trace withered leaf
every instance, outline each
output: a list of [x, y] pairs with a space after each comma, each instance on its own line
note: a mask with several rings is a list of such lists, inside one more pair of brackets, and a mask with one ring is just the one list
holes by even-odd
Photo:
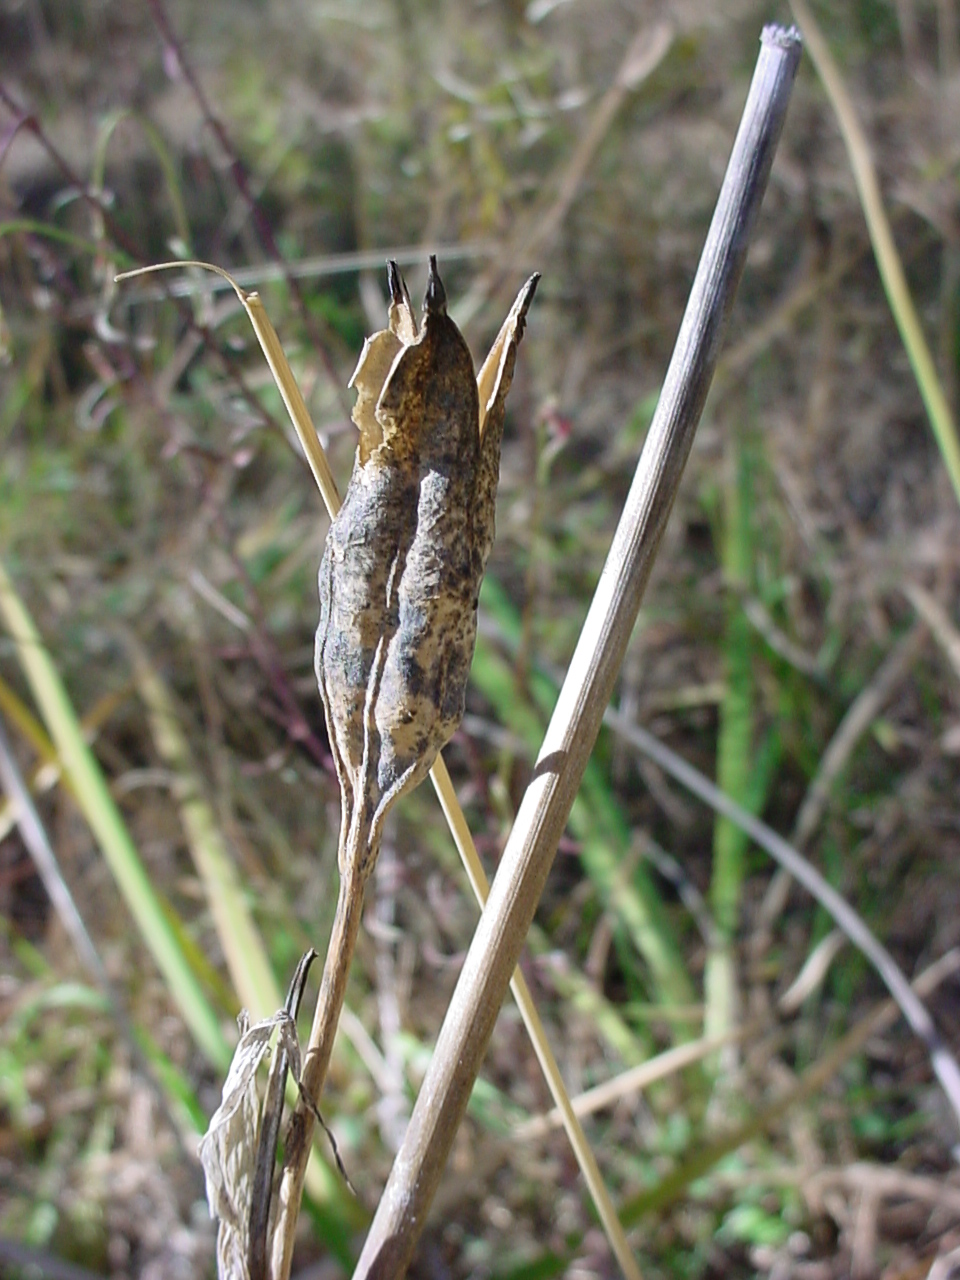
[[340, 850], [340, 874], [366, 879], [377, 855], [384, 816], [397, 796], [419, 784], [462, 719], [467, 680], [475, 644], [479, 587], [494, 535], [495, 500], [505, 408], [525, 319], [539, 276], [532, 277], [520, 292], [477, 378], [466, 343], [448, 313], [435, 258], [431, 258], [422, 322], [418, 329], [406, 288], [394, 263], [390, 263], [388, 328], [368, 338], [351, 384], [359, 393], [353, 416], [361, 433], [356, 462], [344, 503], [330, 530], [319, 574], [320, 621], [317, 633], [316, 669], [343, 798]]
[[286, 1051], [296, 1079], [300, 1074], [300, 1052], [295, 1023], [285, 1009], [251, 1027], [248, 1013], [243, 1009], [238, 1018], [240, 1037], [222, 1092], [222, 1100], [199, 1144], [199, 1153], [205, 1177], [207, 1198], [211, 1216], [219, 1219], [217, 1250], [219, 1280], [248, 1280], [249, 1225], [261, 1120], [261, 1105], [256, 1082], [257, 1069], [267, 1053], [273, 1031], [279, 1028], [280, 1044]]

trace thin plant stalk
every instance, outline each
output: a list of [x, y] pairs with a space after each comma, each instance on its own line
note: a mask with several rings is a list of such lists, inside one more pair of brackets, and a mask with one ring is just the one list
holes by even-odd
[[[640, 1272], [580, 1121], [579, 1115], [570, 1099], [528, 986], [518, 966], [510, 981], [510, 987], [554, 1101], [558, 1124], [565, 1130], [611, 1246], [625, 1276], [639, 1279]], [[441, 754], [433, 765], [430, 776], [478, 902], [483, 909], [489, 896], [489, 884]]]
[[960, 443], [951, 411], [942, 387], [912, 299], [886, 213], [869, 146], [840, 73], [818, 24], [804, 0], [790, 0], [793, 12], [837, 119], [850, 162], [884, 289], [917, 382], [920, 393], [955, 494], [960, 503]]
[[[590, 1194], [617, 1261], [628, 1280], [641, 1280], [641, 1275], [579, 1119], [575, 1114], [557, 1063], [525, 979], [517, 967], [510, 986]], [[339, 511], [341, 500], [324, 451], [289, 363], [259, 295], [241, 290], [228, 273], [210, 264], [178, 262], [126, 273], [120, 279], [144, 275], [153, 270], [205, 265], [231, 283], [246, 311], [278, 387], [331, 520]], [[349, 969], [361, 918], [363, 885], [341, 882], [333, 932], [328, 947], [302, 1079], [307, 1096], [316, 1097], [327, 1072], [336, 1030], [336, 1020], [329, 1017], [329, 1009], [342, 1007]], [[442, 755], [437, 758], [430, 775], [477, 900], [482, 908], [490, 888]], [[288, 1136], [288, 1148], [300, 1153], [297, 1164], [305, 1160], [312, 1136], [314, 1118], [308, 1109], [300, 1108], [294, 1129]], [[300, 1193], [288, 1176], [279, 1191], [277, 1221], [297, 1221]], [[292, 1231], [287, 1233], [289, 1245], [273, 1263], [274, 1280], [289, 1273]]]
[[[750, 524], [750, 487], [745, 442], [737, 431], [728, 442], [729, 470], [725, 487], [723, 550], [723, 569], [728, 592], [725, 643], [726, 688], [719, 710], [716, 775], [719, 788], [745, 803], [754, 771], [753, 719], [754, 683], [750, 628], [738, 598], [748, 580], [752, 555]], [[704, 966], [705, 1036], [722, 1035], [737, 1023], [739, 998], [734, 944], [738, 923], [748, 841], [739, 827], [718, 815], [714, 828], [710, 899], [714, 929]], [[723, 1059], [719, 1054], [713, 1061], [718, 1067]]]
[[453, 996], [408, 1127], [355, 1272], [355, 1280], [402, 1275], [410, 1262], [479, 1069], [618, 675], [712, 377], [722, 336], [745, 260], [750, 233], [766, 185], [800, 56], [799, 32], [766, 28], [754, 79], [664, 387], [608, 558], [540, 753]]

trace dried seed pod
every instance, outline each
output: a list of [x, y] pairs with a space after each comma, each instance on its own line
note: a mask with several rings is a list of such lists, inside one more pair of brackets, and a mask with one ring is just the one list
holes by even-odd
[[340, 847], [340, 875], [367, 877], [376, 859], [385, 813], [397, 797], [421, 781], [462, 719], [467, 680], [475, 646], [478, 592], [494, 531], [495, 498], [505, 406], [526, 314], [539, 277], [532, 277], [518, 296], [477, 379], [467, 345], [447, 311], [443, 287], [432, 256], [422, 322], [418, 330], [407, 292], [395, 264], [388, 266], [391, 297], [387, 328], [367, 339], [351, 384], [359, 393], [353, 416], [361, 432], [356, 462], [344, 503], [331, 528], [319, 573], [320, 613], [316, 650], [316, 669], [343, 798]]

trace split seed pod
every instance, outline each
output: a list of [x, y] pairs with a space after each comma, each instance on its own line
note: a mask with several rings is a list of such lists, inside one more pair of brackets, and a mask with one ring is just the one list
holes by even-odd
[[447, 312], [444, 291], [432, 256], [420, 328], [395, 262], [389, 264], [390, 303], [387, 328], [367, 339], [350, 385], [359, 392], [352, 418], [361, 431], [357, 457], [345, 500], [329, 532], [319, 573], [320, 617], [316, 643], [316, 671], [342, 794], [339, 860], [341, 877], [366, 879], [376, 862], [385, 814], [398, 797], [421, 782], [462, 719], [467, 681], [475, 645], [479, 589], [494, 533], [495, 502], [506, 401], [525, 320], [539, 277], [534, 275], [521, 290], [477, 378], [465, 340]]

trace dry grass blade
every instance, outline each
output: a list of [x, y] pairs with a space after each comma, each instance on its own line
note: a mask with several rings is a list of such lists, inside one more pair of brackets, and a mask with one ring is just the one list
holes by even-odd
[[[137, 301], [161, 300], [167, 297], [190, 298], [201, 293], [240, 289], [244, 291], [288, 279], [318, 279], [382, 269], [384, 259], [390, 259], [405, 267], [422, 263], [424, 250], [420, 244], [303, 257], [289, 262], [264, 261], [248, 267], [238, 267], [222, 277], [223, 283], [214, 281], [202, 289], [194, 279], [175, 280], [166, 290], [145, 288], [137, 293]], [[500, 251], [495, 242], [439, 243], [435, 248], [438, 258], [445, 262], [465, 262], [494, 257]]]
[[186, 837], [206, 898], [235, 991], [255, 1022], [272, 1014], [281, 1004], [281, 994], [262, 940], [250, 912], [243, 888], [202, 783], [168, 691], [145, 651], [129, 633], [124, 638], [132, 656], [135, 679], [148, 713], [153, 739], [157, 752], [173, 775], [172, 792], [178, 806]]
[[[753, 1023], [729, 1032], [702, 1037], [695, 1041], [676, 1046], [579, 1095], [572, 1100], [573, 1109], [579, 1118], [610, 1107], [619, 1100], [704, 1059], [718, 1050], [756, 1031], [758, 1024]], [[527, 1121], [517, 1129], [514, 1136], [519, 1141], [542, 1137], [562, 1124], [562, 1114], [555, 1108], [549, 1112]]]
[[768, 27], [737, 138], [662, 393], [612, 547], [526, 793], [446, 1017], [408, 1129], [355, 1273], [356, 1277], [402, 1275], [411, 1258], [479, 1068], [609, 700], [681, 476], [716, 363], [721, 337], [744, 263], [749, 236], [768, 177], [800, 55], [799, 34]]
[[939, 380], [908, 286], [885, 211], [867, 140], [860, 125], [852, 102], [824, 37], [804, 0], [791, 0], [791, 7], [837, 118], [849, 157], [885, 291], [913, 370], [936, 439], [955, 493], [960, 502], [960, 446], [953, 417]]

